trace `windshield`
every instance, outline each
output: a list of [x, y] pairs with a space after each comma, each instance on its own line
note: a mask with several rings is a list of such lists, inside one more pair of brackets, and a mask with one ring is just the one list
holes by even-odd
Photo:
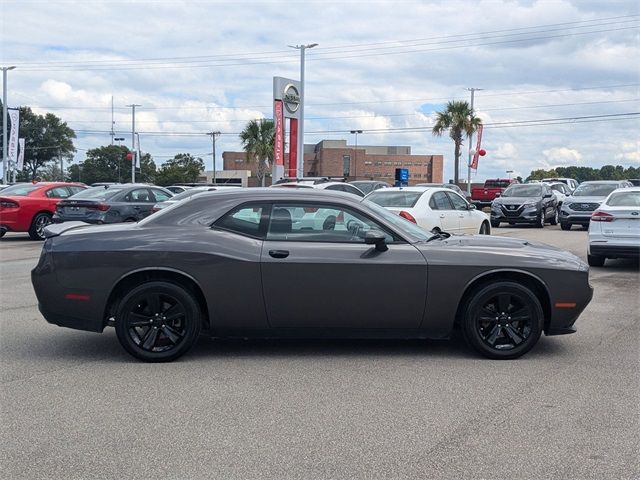
[[365, 182], [351, 182], [351, 186], [352, 185], [356, 187], [364, 193], [365, 195], [373, 191], [376, 184], [375, 183]]
[[34, 184], [15, 184], [17, 185], [10, 186], [6, 188], [1, 191], [1, 195], [6, 196], [26, 196], [37, 189], [42, 187], [42, 185]]
[[630, 192], [618, 192], [611, 195], [607, 201], [606, 204], [610, 206], [619, 206], [640, 207], [640, 191], [632, 191]]
[[486, 182], [485, 180], [484, 188], [502, 188], [507, 187], [512, 183], [508, 180], [487, 180]]
[[614, 183], [581, 183], [576, 189], [573, 193], [572, 196], [599, 196], [603, 197], [607, 196], [614, 190], [618, 188], [618, 184]]
[[538, 197], [542, 196], [542, 188], [540, 185], [530, 184], [521, 184], [517, 185], [513, 185], [508, 188], [503, 192], [502, 197]]
[[108, 199], [112, 197], [116, 194], [122, 191], [125, 187], [112, 187], [106, 188], [103, 186], [96, 187], [92, 187], [85, 190], [68, 198], [83, 200], [96, 200], [103, 201]]
[[408, 191], [388, 191], [380, 190], [372, 192], [366, 199], [383, 207], [395, 207], [412, 208], [417, 202], [419, 198], [424, 192]]
[[369, 201], [369, 197], [361, 202], [364, 205], [395, 226], [402, 232], [407, 232], [419, 241], [427, 240], [433, 235], [426, 232], [415, 224], [395, 214], [373, 202]]

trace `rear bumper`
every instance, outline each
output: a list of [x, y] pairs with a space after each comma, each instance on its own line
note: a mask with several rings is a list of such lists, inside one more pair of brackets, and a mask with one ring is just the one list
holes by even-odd
[[640, 258], [640, 245], [614, 245], [602, 243], [591, 243], [589, 246], [589, 254], [596, 256], [601, 256], [611, 258]]
[[104, 328], [104, 324], [101, 318], [94, 319], [80, 318], [65, 314], [61, 314], [48, 311], [43, 308], [42, 304], [38, 305], [39, 310], [47, 322], [61, 327], [65, 327], [80, 330], [96, 332], [102, 332]]
[[4, 210], [0, 215], [0, 228], [2, 228], [6, 231], [19, 232], [24, 232], [29, 230], [30, 224], [30, 219], [24, 218], [20, 215], [19, 210], [15, 210], [11, 211]]

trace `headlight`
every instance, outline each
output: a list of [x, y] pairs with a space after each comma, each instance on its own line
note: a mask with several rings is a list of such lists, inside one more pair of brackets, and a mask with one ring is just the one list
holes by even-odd
[[534, 208], [538, 205], [534, 202], [526, 202], [528, 203], [524, 203], [523, 206], [525, 208]]

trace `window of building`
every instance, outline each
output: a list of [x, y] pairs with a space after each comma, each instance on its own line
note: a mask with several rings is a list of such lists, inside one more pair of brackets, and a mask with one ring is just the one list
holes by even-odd
[[364, 165], [372, 165], [372, 161], [366, 161], [365, 160]]
[[384, 164], [386, 166], [392, 166], [392, 162], [390, 161], [385, 161]]
[[377, 166], [382, 166], [383, 161], [382, 163], [382, 161], [376, 161], [375, 164]]
[[350, 164], [351, 162], [350, 155], [343, 155], [343, 176], [349, 176], [350, 174]]

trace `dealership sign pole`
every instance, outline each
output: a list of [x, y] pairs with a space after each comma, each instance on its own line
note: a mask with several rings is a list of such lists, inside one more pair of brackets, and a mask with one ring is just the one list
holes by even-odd
[[300, 158], [298, 156], [300, 143], [299, 134], [300, 104], [300, 82], [294, 80], [281, 77], [273, 77], [274, 119], [275, 132], [274, 147], [274, 160], [272, 168], [272, 183], [273, 183], [285, 176], [284, 165], [284, 143], [285, 119], [289, 118], [290, 126], [289, 131], [290, 135], [289, 142], [289, 168], [286, 176], [295, 177], [299, 176], [297, 172]]
[[9, 114], [11, 125], [8, 148], [8, 166], [9, 168], [6, 174], [7, 182], [10, 178], [10, 173], [13, 172], [13, 177], [12, 181], [15, 182], [15, 167], [17, 162], [18, 152], [18, 143], [19, 121], [20, 113], [18, 109], [10, 109]]

